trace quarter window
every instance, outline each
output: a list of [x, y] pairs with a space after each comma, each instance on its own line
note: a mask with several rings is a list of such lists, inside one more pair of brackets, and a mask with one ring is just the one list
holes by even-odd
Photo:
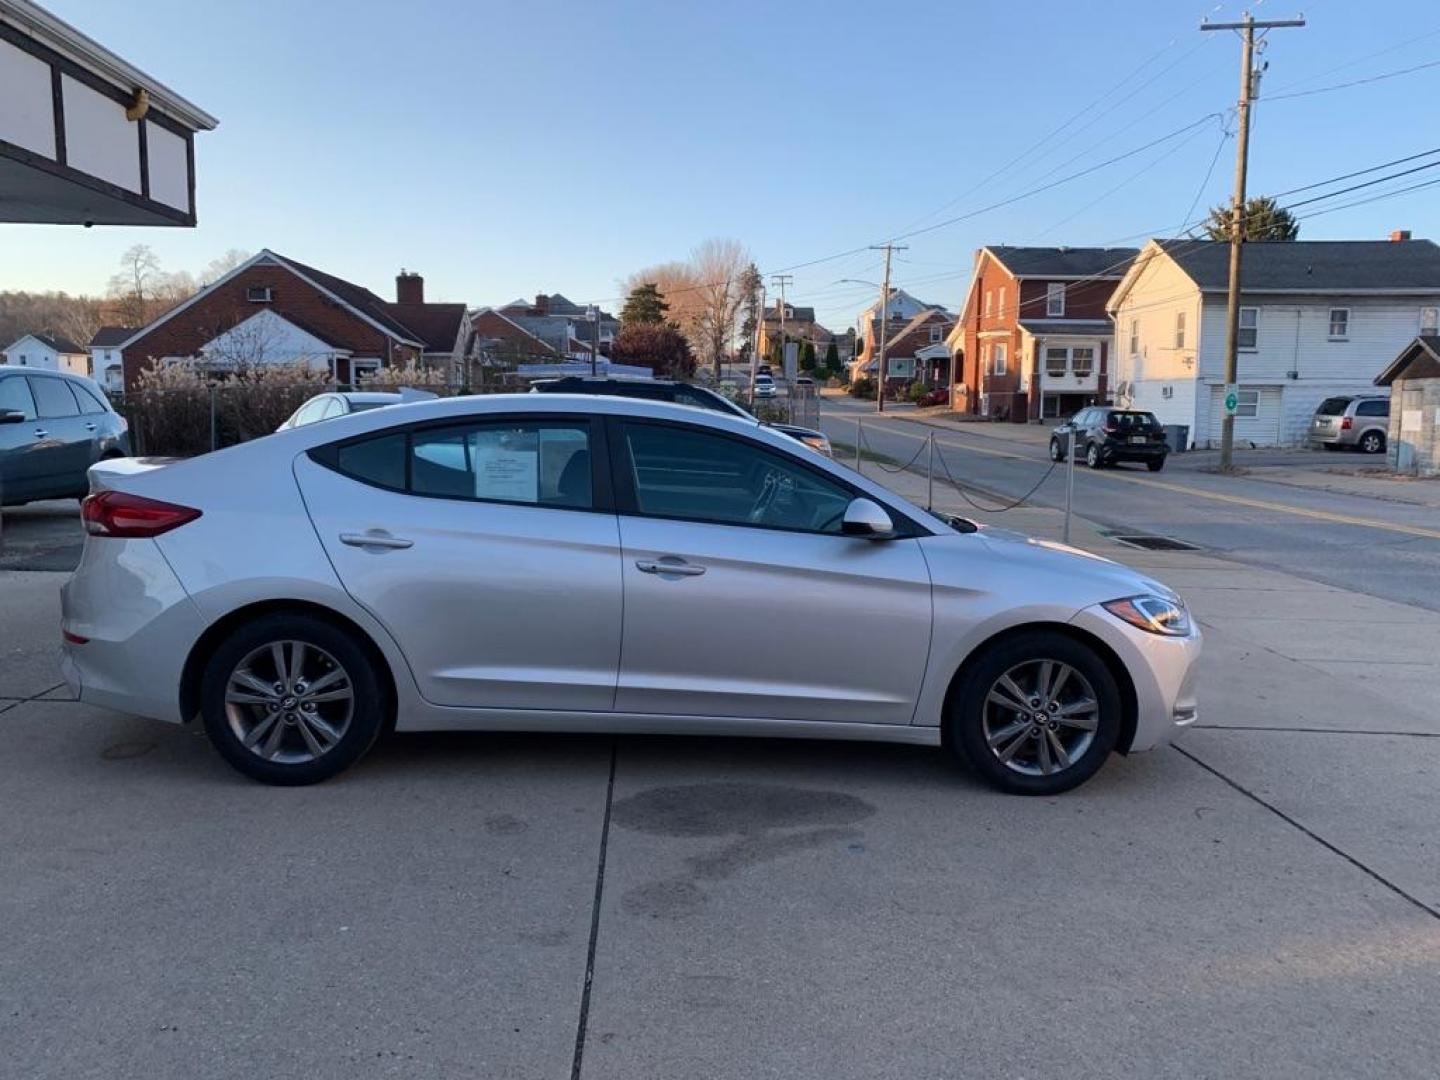
[[1239, 324], [1237, 336], [1237, 348], [1246, 349], [1256, 349], [1258, 340], [1258, 317], [1259, 309], [1255, 307], [1242, 307], [1239, 311]]
[[851, 496], [849, 490], [787, 458], [748, 441], [678, 426], [628, 423], [622, 426], [640, 515], [838, 535]]
[[1348, 338], [1348, 326], [1350, 314], [1349, 309], [1341, 308], [1332, 308], [1329, 312], [1329, 318], [1328, 335], [1331, 340]]
[[407, 437], [404, 433], [381, 436], [342, 446], [337, 451], [336, 466], [341, 472], [361, 481], [392, 490], [405, 490], [405, 464]]
[[1063, 317], [1065, 313], [1065, 306], [1066, 286], [1061, 283], [1051, 283], [1047, 285], [1046, 312], [1048, 317]]
[[108, 412], [108, 407], [90, 387], [84, 383], [70, 382], [69, 385], [79, 404], [82, 414], [96, 414]]

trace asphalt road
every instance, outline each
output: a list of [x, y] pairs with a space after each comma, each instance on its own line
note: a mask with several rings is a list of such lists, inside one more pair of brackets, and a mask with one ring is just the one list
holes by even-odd
[[[1074, 473], [1074, 512], [1110, 530], [1172, 537], [1197, 545], [1213, 555], [1254, 566], [1277, 569], [1317, 581], [1440, 612], [1440, 515], [1433, 506], [1330, 492], [1267, 480], [1264, 466], [1314, 462], [1316, 455], [1299, 450], [1292, 454], [1240, 454], [1238, 462], [1251, 470], [1244, 476], [1226, 477], [1205, 470], [1214, 464], [1210, 453], [1173, 455], [1162, 473], [1150, 474], [1143, 465], [1123, 465], [1096, 472], [1079, 466]], [[1032, 504], [1057, 508], [1065, 504], [1065, 470], [1059, 466], [1036, 488], [1051, 466], [1044, 447], [984, 434], [984, 424], [974, 432], [936, 431], [939, 477], [945, 468], [976, 502], [989, 509], [1028, 494]], [[855, 416], [862, 415], [867, 449], [904, 463], [921, 451], [915, 470], [925, 472], [924, 444], [933, 428], [893, 412], [882, 418], [848, 400], [824, 399], [821, 426], [836, 443], [855, 444]]]

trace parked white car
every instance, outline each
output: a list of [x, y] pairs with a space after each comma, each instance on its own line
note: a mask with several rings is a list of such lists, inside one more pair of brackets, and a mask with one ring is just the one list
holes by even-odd
[[774, 398], [776, 394], [776, 385], [772, 376], [763, 374], [755, 376], [753, 387], [754, 397], [758, 399]]
[[438, 395], [433, 392], [406, 387], [393, 391], [336, 391], [323, 393], [309, 398], [288, 417], [277, 430], [303, 426], [377, 408], [417, 401], [435, 399]]
[[93, 466], [83, 517], [88, 534], [79, 568], [63, 589], [64, 677], [83, 701], [174, 722], [202, 721], [217, 750], [244, 774], [276, 784], [314, 783], [356, 762], [383, 730], [506, 729], [833, 737], [944, 745], [993, 784], [1011, 792], [1055, 794], [1089, 778], [1110, 754], [1160, 746], [1197, 715], [1192, 676], [1201, 637], [1177, 595], [1136, 571], [1073, 549], [936, 517], [753, 421], [666, 403], [612, 397], [531, 394], [459, 398], [395, 406], [306, 426], [166, 466], [129, 459]]

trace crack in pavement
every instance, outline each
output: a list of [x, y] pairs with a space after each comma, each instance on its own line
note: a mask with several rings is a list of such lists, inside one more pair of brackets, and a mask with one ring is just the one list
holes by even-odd
[[594, 978], [595, 959], [601, 915], [605, 871], [618, 752], [618, 739], [612, 738], [607, 787], [597, 864], [596, 881], [586, 962], [571, 1073], [572, 1080], [579, 1080], [582, 1071], [591, 996]]
[[1440, 921], [1440, 911], [1413, 895], [1366, 864], [1323, 837], [1296, 819], [1203, 760], [1194, 753], [1176, 745], [1173, 749], [1238, 792], [1270, 812], [1313, 841], [1340, 857], [1387, 889], [1435, 919]]
[[[28, 697], [14, 698], [0, 697], [0, 713], [3, 713], [19, 705], [39, 700], [44, 696], [66, 685], [63, 681], [44, 689]], [[70, 701], [73, 699], [53, 699], [52, 700]]]

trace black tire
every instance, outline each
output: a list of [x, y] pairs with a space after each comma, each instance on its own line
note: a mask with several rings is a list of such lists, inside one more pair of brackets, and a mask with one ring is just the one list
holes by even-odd
[[1338, 444], [1332, 443], [1322, 443], [1321, 445], [1326, 452], [1336, 452], [1339, 448]]
[[1098, 444], [1091, 442], [1087, 445], [1085, 461], [1088, 467], [1092, 469], [1097, 469], [1102, 468], [1104, 464]]
[[1166, 458], [1164, 457], [1147, 460], [1146, 465], [1149, 471], [1154, 472], [1160, 472], [1164, 467]]
[[[1109, 668], [1092, 649], [1066, 634], [1044, 630], [1019, 632], [988, 647], [969, 667], [952, 698], [949, 715], [945, 717], [946, 743], [954, 755], [989, 784], [1007, 793], [1029, 795], [1054, 795], [1072, 789], [1090, 778], [1104, 763], [1115, 746], [1121, 726], [1121, 697]], [[986, 739], [987, 708], [997, 709], [1002, 718], [1008, 711], [988, 703], [990, 691], [1002, 677], [1019, 666], [1047, 660], [1067, 665], [1089, 682], [1097, 706], [1093, 736], [1083, 752], [1067, 766], [1044, 775], [1029, 775], [1001, 761]]]
[[[201, 687], [201, 708], [205, 729], [213, 745], [226, 761], [244, 775], [265, 783], [286, 786], [306, 785], [326, 780], [354, 764], [371, 748], [387, 721], [390, 710], [386, 694], [374, 670], [372, 658], [348, 632], [323, 619], [301, 613], [264, 615], [237, 628], [218, 646], [205, 666]], [[291, 762], [268, 760], [245, 746], [235, 728], [226, 701], [227, 685], [239, 665], [248, 657], [276, 641], [302, 643], [311, 662], [329, 663], [322, 670], [340, 668], [351, 692], [349, 717], [337, 740], [310, 760]], [[266, 715], [261, 705], [239, 707], [242, 721]], [[301, 733], [299, 722], [291, 721], [293, 731], [282, 734], [282, 745], [293, 745]]]
[[1063, 452], [1057, 439], [1052, 437], [1049, 444], [1049, 457], [1052, 462], [1058, 462], [1062, 460], [1063, 456]]
[[1385, 447], [1385, 436], [1378, 432], [1372, 431], [1364, 434], [1359, 441], [1358, 447], [1362, 453], [1373, 454], [1384, 452]]

